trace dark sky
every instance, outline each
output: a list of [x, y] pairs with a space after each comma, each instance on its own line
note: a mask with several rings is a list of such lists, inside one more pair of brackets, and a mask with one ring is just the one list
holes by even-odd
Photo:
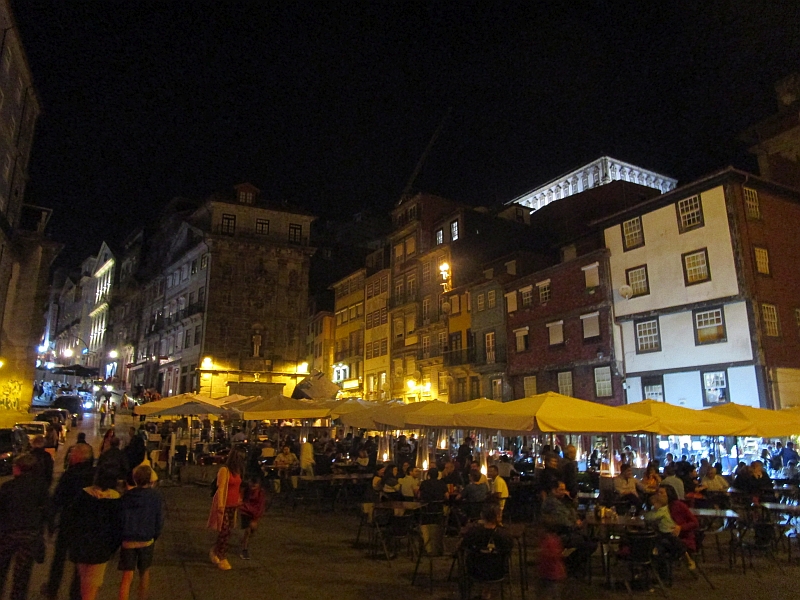
[[685, 180], [731, 164], [751, 170], [756, 166], [737, 139], [741, 129], [776, 110], [774, 81], [800, 68], [800, 19], [797, 2], [467, 2], [362, 2], [110, 1], [12, 0], [43, 108], [34, 145], [27, 201], [55, 208], [52, 236], [68, 244], [60, 261], [76, 261], [97, 250], [102, 239], [119, 243], [130, 229], [156, 216], [163, 203], [176, 195], [203, 197], [242, 181], [251, 181], [271, 197], [289, 200], [321, 215], [343, 214], [370, 205], [387, 210], [398, 198], [434, 130], [450, 106], [453, 112], [414, 186], [475, 205], [502, 202], [603, 153]]

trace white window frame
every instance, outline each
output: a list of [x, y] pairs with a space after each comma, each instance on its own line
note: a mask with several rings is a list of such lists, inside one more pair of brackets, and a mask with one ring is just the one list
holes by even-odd
[[523, 352], [527, 351], [530, 347], [529, 340], [529, 327], [525, 325], [525, 327], [514, 330], [516, 346], [516, 352]]
[[572, 397], [574, 393], [573, 382], [573, 375], [571, 371], [563, 371], [557, 373], [557, 378], [559, 393], [563, 395]]
[[477, 296], [477, 311], [483, 311], [485, 308], [485, 297], [484, 293], [479, 293]]
[[545, 324], [548, 329], [549, 341], [549, 345], [552, 346], [559, 345], [565, 343], [563, 329], [563, 320], [553, 322]]
[[532, 306], [533, 300], [532, 285], [524, 287], [519, 290], [521, 297], [521, 306], [526, 307]]
[[636, 354], [655, 352], [660, 352], [662, 348], [660, 336], [660, 324], [658, 318], [634, 322], [634, 331], [636, 342]]
[[699, 194], [694, 196], [680, 200], [676, 204], [676, 209], [678, 217], [678, 225], [680, 233], [684, 233], [704, 226], [704, 217], [701, 197]]
[[488, 290], [487, 293], [487, 309], [491, 309], [496, 307], [496, 290]]
[[450, 222], [450, 231], [451, 241], [457, 241], [459, 238], [459, 222], [457, 219]]
[[769, 253], [767, 248], [755, 246], [754, 249], [754, 255], [757, 274], [767, 275], [771, 274], [770, 270]]
[[528, 397], [533, 396], [537, 394], [537, 376], [523, 376], [523, 393], [524, 397]]
[[755, 189], [743, 187], [743, 192], [747, 217], [753, 219], [761, 219], [760, 210], [760, 206], [758, 193]]
[[765, 335], [771, 337], [778, 337], [780, 334], [779, 319], [776, 305], [767, 303], [762, 303], [761, 307], [762, 309], [762, 323], [763, 321]]
[[[646, 263], [645, 265], [641, 265], [626, 270], [626, 279], [627, 285], [631, 287], [632, 293], [632, 297], [644, 296], [650, 294], [649, 277]], [[643, 277], [638, 276], [643, 273]]]
[[613, 397], [613, 384], [610, 366], [605, 366], [603, 367], [597, 367], [594, 369], [595, 391], [596, 397], [600, 398], [603, 397]]
[[600, 328], [599, 311], [597, 311], [592, 313], [581, 315], [580, 318], [582, 322], [583, 334], [584, 339], [600, 338]]
[[539, 304], [547, 304], [552, 298], [551, 285], [551, 281], [552, 280], [549, 279], [536, 283], [539, 295]]
[[682, 260], [685, 283], [686, 286], [702, 283], [710, 280], [711, 278], [707, 248], [703, 248], [695, 251], [688, 252], [682, 255]]
[[[695, 340], [697, 345], [702, 345], [727, 342], [727, 334], [724, 316], [724, 311], [722, 307], [693, 311], [693, 321], [695, 333]], [[704, 329], [718, 329], [721, 328], [721, 335], [712, 339], [700, 341], [700, 331]]]
[[622, 223], [622, 228], [623, 248], [626, 251], [641, 247], [645, 245], [641, 216], [637, 216]]

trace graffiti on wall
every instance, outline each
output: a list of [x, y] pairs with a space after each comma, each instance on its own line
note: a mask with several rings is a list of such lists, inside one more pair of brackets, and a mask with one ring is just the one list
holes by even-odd
[[11, 379], [1, 383], [0, 384], [0, 410], [19, 411], [23, 409], [21, 402], [22, 381], [15, 379]]

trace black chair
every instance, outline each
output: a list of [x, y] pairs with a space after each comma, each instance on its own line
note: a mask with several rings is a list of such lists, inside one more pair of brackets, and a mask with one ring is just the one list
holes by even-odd
[[650, 586], [650, 576], [654, 576], [661, 592], [665, 597], [669, 597], [654, 562], [654, 552], [658, 538], [657, 532], [638, 532], [630, 531], [626, 537], [623, 547], [629, 549], [626, 554], [618, 553], [617, 560], [628, 564], [629, 572], [629, 577], [624, 580], [624, 584], [630, 596], [633, 596], [633, 582], [642, 581], [647, 590]]
[[511, 584], [510, 569], [511, 550], [467, 548], [461, 548], [459, 552], [459, 562], [461, 573], [461, 589], [463, 598], [470, 598], [473, 583], [479, 583], [483, 585], [500, 584], [501, 599], [505, 599], [505, 584]]
[[417, 559], [411, 581], [412, 586], [415, 585], [416, 579], [420, 564], [423, 558], [427, 558], [429, 565], [429, 590], [432, 594], [433, 588], [433, 562], [435, 558], [446, 557], [444, 545], [444, 526], [440, 523], [434, 524], [424, 524], [420, 525], [416, 533], [417, 551]]
[[[742, 549], [748, 553], [751, 570], [753, 567], [753, 554], [760, 553], [769, 558], [772, 563], [776, 564], [782, 575], [785, 574], [783, 569], [774, 554], [778, 539], [777, 534], [776, 525], [767, 519], [752, 522], [749, 526], [749, 531], [751, 535], [746, 535], [742, 541]], [[742, 558], [744, 566], [744, 554]]]

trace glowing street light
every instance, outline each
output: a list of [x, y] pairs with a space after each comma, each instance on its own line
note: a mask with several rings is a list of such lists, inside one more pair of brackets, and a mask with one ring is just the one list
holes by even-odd
[[68, 349], [63, 350], [62, 355], [67, 358], [69, 358], [73, 356], [74, 352], [71, 348], [66, 348]]
[[118, 356], [118, 352], [115, 350], [111, 350], [109, 353], [109, 358], [114, 359], [116, 359]]

